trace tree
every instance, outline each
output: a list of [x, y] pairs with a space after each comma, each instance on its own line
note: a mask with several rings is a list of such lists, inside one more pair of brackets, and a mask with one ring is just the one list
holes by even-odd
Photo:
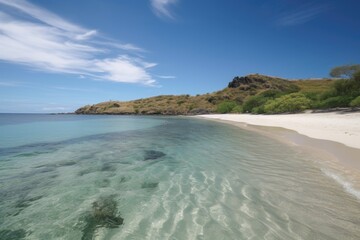
[[331, 77], [342, 77], [351, 78], [356, 74], [360, 73], [360, 64], [355, 64], [353, 65], [347, 65], [335, 67], [331, 69], [330, 74]]

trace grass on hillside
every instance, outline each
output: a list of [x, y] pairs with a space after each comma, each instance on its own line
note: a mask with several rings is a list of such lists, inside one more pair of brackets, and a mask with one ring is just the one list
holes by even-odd
[[193, 96], [187, 95], [164, 95], [124, 102], [116, 101], [110, 101], [97, 104], [84, 106], [76, 111], [76, 113], [95, 114], [144, 114], [148, 115], [152, 114], [171, 115], [187, 115], [213, 113], [235, 113], [244, 112], [258, 114], [294, 112], [302, 111], [310, 108], [321, 109], [337, 107], [359, 106], [360, 85], [360, 81], [350, 80], [336, 80], [332, 79], [312, 80], [295, 80], [291, 81], [279, 78], [254, 74], [243, 77], [235, 77], [228, 87], [216, 92]]

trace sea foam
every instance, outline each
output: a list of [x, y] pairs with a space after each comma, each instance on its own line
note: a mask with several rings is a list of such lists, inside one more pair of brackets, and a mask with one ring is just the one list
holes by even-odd
[[330, 171], [325, 169], [321, 169], [324, 174], [329, 177], [336, 181], [337, 183], [341, 185], [346, 192], [352, 195], [358, 199], [360, 202], [360, 191], [355, 188], [352, 183], [348, 182], [349, 181], [344, 180], [344, 178]]

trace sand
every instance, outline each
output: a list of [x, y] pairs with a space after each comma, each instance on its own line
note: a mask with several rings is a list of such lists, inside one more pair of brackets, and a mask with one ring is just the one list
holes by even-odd
[[329, 113], [311, 113], [293, 114], [271, 115], [232, 114], [199, 115], [198, 117], [209, 119], [215, 119], [249, 124], [258, 126], [277, 127], [293, 130], [301, 134], [312, 138], [332, 141], [340, 143], [350, 147], [360, 149], [360, 113], [358, 112], [352, 113], [333, 112]]
[[331, 113], [313, 113], [293, 114], [271, 115], [230, 114], [199, 115], [195, 117], [210, 120], [214, 120], [220, 122], [237, 126], [269, 137], [290, 145], [299, 149], [303, 149], [316, 158], [322, 173], [328, 176], [343, 187], [345, 191], [356, 197], [360, 202], [360, 112], [354, 113], [333, 112]]

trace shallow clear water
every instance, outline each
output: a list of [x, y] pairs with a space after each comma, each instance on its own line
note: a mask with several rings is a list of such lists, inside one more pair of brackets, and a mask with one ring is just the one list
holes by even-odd
[[266, 137], [231, 126], [197, 119], [182, 118], [111, 116], [33, 115], [12, 115], [0, 114], [0, 239], [107, 239], [332, 239], [360, 239], [360, 201], [346, 191], [330, 177], [326, 169], [319, 167], [315, 158], [295, 147], [286, 146]]

